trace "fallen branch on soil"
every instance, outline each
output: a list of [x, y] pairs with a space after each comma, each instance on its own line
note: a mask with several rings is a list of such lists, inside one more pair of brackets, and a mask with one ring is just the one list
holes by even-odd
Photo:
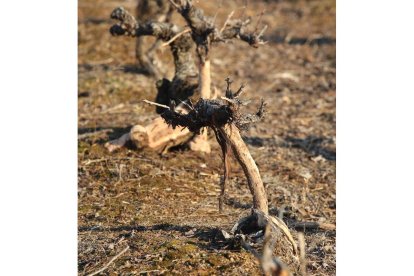
[[138, 149], [145, 148], [143, 147], [150, 148], [162, 154], [163, 154], [171, 147], [185, 143], [194, 136], [188, 129], [174, 129], [166, 124], [162, 118], [158, 117], [153, 120], [148, 126], [136, 125], [131, 128], [130, 132], [123, 135], [119, 138], [106, 143], [105, 147], [111, 152], [124, 146], [129, 141], [133, 142]]
[[104, 271], [108, 268], [111, 263], [112, 263], [123, 254], [129, 249], [129, 246], [126, 246], [126, 248], [124, 248], [121, 252], [116, 255], [105, 265], [100, 269], [90, 274], [87, 275], [90, 276], [96, 275]]
[[336, 225], [328, 223], [310, 222], [292, 222], [294, 223], [290, 223], [289, 226], [299, 231], [314, 230], [322, 229], [323, 230], [331, 231], [336, 230]]
[[114, 131], [111, 129], [102, 129], [104, 130], [99, 130], [94, 132], [90, 132], [81, 134], [78, 135], [78, 140], [82, 140], [85, 139], [99, 135], [111, 133]]

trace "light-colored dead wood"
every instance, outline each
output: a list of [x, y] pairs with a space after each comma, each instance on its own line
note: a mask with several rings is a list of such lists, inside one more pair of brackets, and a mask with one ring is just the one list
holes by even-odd
[[201, 98], [206, 99], [210, 99], [211, 97], [211, 79], [210, 64], [210, 60], [206, 59], [204, 63], [200, 62], [199, 69], [199, 80], [200, 94]]
[[188, 129], [178, 127], [174, 129], [170, 126], [166, 124], [162, 118], [158, 117], [153, 120], [148, 126], [136, 125], [132, 127], [129, 133], [125, 134], [119, 138], [106, 143], [105, 147], [111, 152], [124, 146], [128, 141], [132, 141], [138, 149], [145, 148], [150, 148], [155, 150], [164, 152], [166, 150], [170, 147], [183, 143], [191, 138], [192, 134]]
[[207, 130], [208, 129], [204, 129], [200, 135], [195, 135], [195, 137], [189, 142], [189, 146], [192, 151], [197, 151], [201, 152], [210, 153], [211, 151], [211, 147], [208, 141]]
[[184, 143], [189, 141], [189, 146], [191, 150], [196, 151], [210, 153], [211, 149], [206, 133], [199, 135], [197, 135], [192, 139], [193, 134], [186, 128], [177, 127], [174, 130], [171, 126], [167, 125], [161, 117], [154, 119], [148, 126], [136, 125], [131, 128], [130, 132], [123, 135], [119, 138], [108, 142], [104, 145], [110, 153], [125, 146], [128, 141], [132, 141], [138, 149], [149, 148], [162, 153], [166, 152], [170, 148]]
[[186, 29], [176, 35], [172, 38], [166, 42], [162, 44], [162, 47], [168, 46], [169, 45], [178, 38], [186, 33], [191, 32], [191, 29]]
[[105, 143], [105, 146], [109, 152], [112, 152], [118, 149], [123, 147], [129, 140], [130, 142], [130, 133], [127, 133], [118, 138]]
[[277, 217], [271, 216], [266, 214], [266, 215], [274, 225], [276, 225], [278, 229], [282, 230], [283, 233], [291, 244], [292, 246], [293, 251], [296, 255], [297, 251], [297, 247], [296, 243], [293, 238], [287, 226], [283, 221], [283, 220]]
[[166, 124], [164, 120], [160, 116], [159, 118], [154, 119], [152, 123], [143, 128], [139, 126], [134, 126], [131, 130], [131, 140], [136, 144], [138, 148], [143, 147], [148, 147], [156, 150], [160, 150], [166, 146], [167, 144], [171, 144], [175, 145], [179, 144], [190, 137], [192, 135], [188, 129], [178, 127], [174, 129]]
[[145, 100], [141, 100], [144, 102], [151, 105], [162, 107], [166, 109], [169, 109], [169, 107], [165, 105], [154, 102], [144, 99]]

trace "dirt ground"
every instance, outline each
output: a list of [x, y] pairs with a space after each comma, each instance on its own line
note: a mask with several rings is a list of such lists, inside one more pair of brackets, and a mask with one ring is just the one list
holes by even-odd
[[[177, 147], [162, 156], [149, 150], [139, 151], [132, 146], [110, 154], [102, 146], [105, 142], [127, 132], [133, 124], [146, 124], [156, 117], [153, 107], [142, 104], [141, 99], [155, 100], [155, 80], [134, 70], [135, 56], [135, 38], [113, 37], [108, 32], [112, 22], [108, 17], [114, 8], [121, 5], [133, 12], [137, 1], [81, 0], [78, 7], [79, 16], [78, 43], [79, 50], [78, 117], [79, 134], [97, 133], [78, 140], [78, 271], [80, 275], [87, 275], [101, 268], [128, 245], [129, 249], [113, 262], [101, 275], [156, 275], [160, 274], [205, 275], [261, 275], [258, 262], [253, 255], [241, 249], [229, 247], [220, 235], [221, 228], [228, 231], [237, 220], [251, 211], [251, 196], [242, 171], [233, 158], [231, 177], [224, 214], [218, 212], [219, 179], [222, 173], [221, 153], [218, 144], [211, 138], [212, 154], [193, 153], [184, 147]], [[236, 85], [246, 83], [245, 97], [254, 100], [246, 111], [254, 111], [261, 97], [267, 102], [268, 112], [264, 120], [243, 134], [253, 157], [257, 163], [267, 190], [271, 214], [282, 216], [296, 238], [295, 223], [306, 221], [336, 224], [336, 110], [336, 63], [335, 0], [282, 1], [249, 1], [246, 14], [252, 16], [254, 25], [261, 11], [266, 9], [261, 22], [269, 26], [264, 37], [269, 43], [256, 49], [239, 41], [217, 45], [212, 51], [212, 80], [214, 85], [224, 92], [225, 84], [224, 79], [229, 75]], [[336, 275], [336, 230], [305, 229], [307, 270], [309, 275]], [[236, 10], [235, 17], [242, 12], [243, 0], [222, 1], [216, 20], [221, 25], [232, 10]], [[207, 15], [215, 16], [219, 1], [201, 1], [197, 5], [204, 8]], [[172, 77], [173, 67], [168, 48], [159, 53], [168, 69], [167, 76]], [[184, 24], [179, 15], [174, 13], [173, 21]]]

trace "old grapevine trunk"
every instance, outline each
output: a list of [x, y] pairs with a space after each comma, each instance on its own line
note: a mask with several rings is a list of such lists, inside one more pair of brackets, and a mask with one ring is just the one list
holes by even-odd
[[249, 188], [251, 193], [253, 197], [253, 208], [258, 209], [264, 213], [268, 215], [268, 205], [267, 198], [265, 190], [258, 168], [247, 147], [240, 135], [238, 128], [234, 125], [230, 123], [223, 126], [218, 129], [225, 138], [227, 142], [231, 147], [235, 156], [242, 168], [247, 179]]

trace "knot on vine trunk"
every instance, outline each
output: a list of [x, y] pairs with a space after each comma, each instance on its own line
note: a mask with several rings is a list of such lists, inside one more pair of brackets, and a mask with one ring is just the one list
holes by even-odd
[[117, 36], [124, 35], [133, 36], [136, 34], [136, 30], [139, 26], [138, 23], [134, 17], [130, 14], [122, 7], [117, 7], [117, 8], [113, 10], [110, 17], [113, 19], [121, 21], [117, 24], [113, 25], [110, 29], [111, 36], [112, 35]]
[[182, 114], [177, 112], [172, 108], [165, 110], [161, 115], [164, 120], [170, 125], [174, 128], [178, 126], [185, 127], [196, 134], [200, 134], [201, 129], [204, 127], [210, 127], [214, 128], [222, 126], [232, 121], [232, 111], [227, 105], [223, 105], [219, 100], [210, 100], [200, 99], [194, 107], [191, 102], [191, 100], [187, 107], [191, 110], [186, 114]]
[[208, 127], [215, 129], [219, 128], [229, 123], [233, 123], [239, 130], [245, 130], [254, 123], [259, 121], [265, 116], [265, 102], [262, 100], [257, 113], [253, 114], [244, 114], [240, 112], [241, 107], [246, 105], [251, 101], [243, 101], [238, 98], [243, 92], [244, 85], [241, 85], [239, 89], [235, 92], [230, 89], [231, 81], [227, 77], [227, 88], [225, 93], [226, 97], [221, 97], [221, 99], [200, 99], [194, 106], [190, 99], [186, 105], [189, 113], [183, 114], [175, 111], [174, 106], [170, 106], [170, 108], [165, 110], [161, 115], [167, 123], [174, 128], [178, 126], [185, 127], [196, 134], [200, 133], [201, 128]]

